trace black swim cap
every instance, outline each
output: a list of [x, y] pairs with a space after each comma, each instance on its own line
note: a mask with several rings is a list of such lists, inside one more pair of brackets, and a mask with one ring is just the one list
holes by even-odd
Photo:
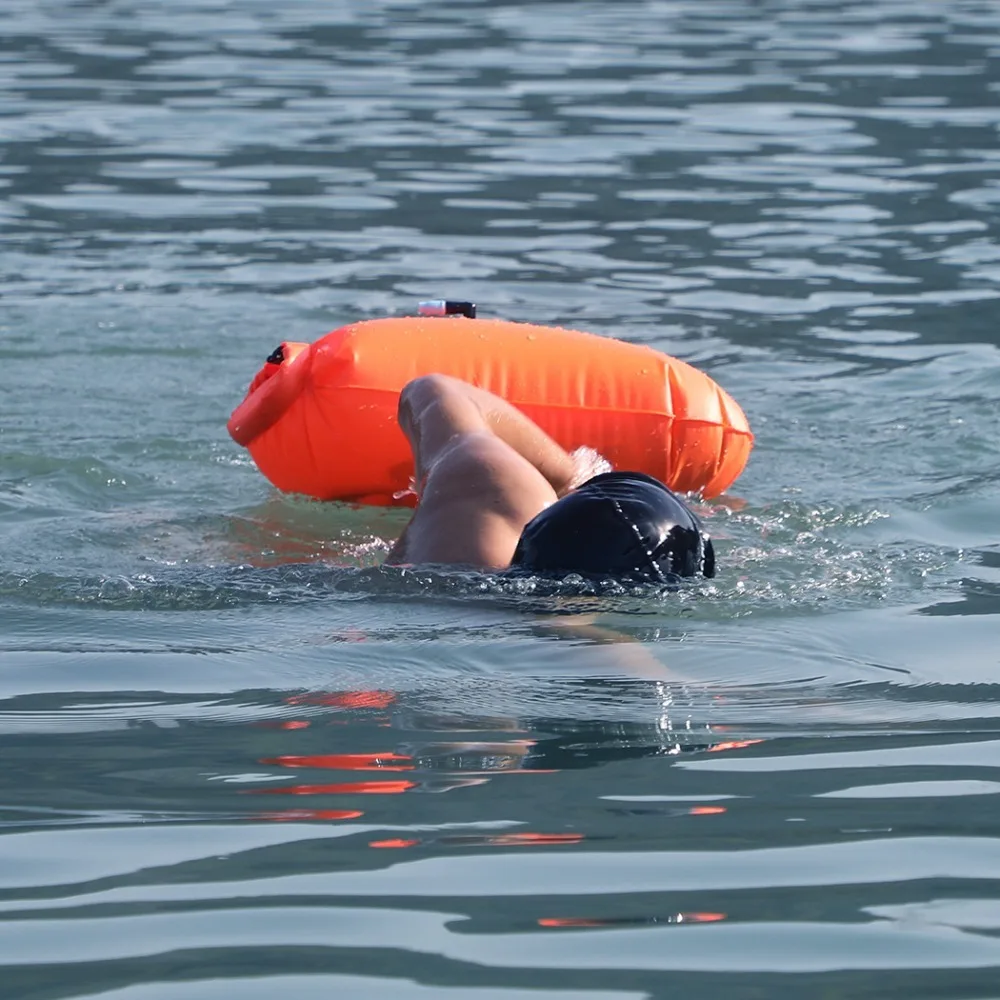
[[669, 582], [701, 572], [707, 577], [715, 576], [714, 552], [710, 538], [703, 533], [699, 520], [681, 499], [656, 479], [638, 472], [611, 472], [594, 477], [541, 512], [524, 527], [512, 560], [511, 566], [539, 574], [578, 574], [582, 576]]

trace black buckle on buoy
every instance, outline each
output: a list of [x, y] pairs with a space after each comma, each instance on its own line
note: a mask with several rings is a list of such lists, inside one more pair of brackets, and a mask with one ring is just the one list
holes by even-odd
[[469, 301], [443, 300], [431, 300], [418, 303], [418, 315], [425, 316], [462, 316], [472, 319], [476, 317], [476, 304]]
[[285, 359], [283, 348], [283, 344], [277, 347], [265, 360], [269, 364], [281, 365]]

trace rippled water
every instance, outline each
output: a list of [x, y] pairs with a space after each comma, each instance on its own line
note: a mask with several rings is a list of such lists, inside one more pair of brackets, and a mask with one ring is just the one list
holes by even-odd
[[[249, 0], [6, 0], [0, 15], [0, 363], [0, 894], [0, 997], [148, 1000], [242, 997], [558, 998], [709, 997], [996, 998], [1000, 962], [1000, 628], [997, 411], [1000, 350], [1000, 7], [990, 0], [692, 0], [601, 3]], [[748, 470], [726, 497], [699, 506], [716, 539], [720, 577], [671, 595], [543, 593], [487, 579], [378, 569], [406, 515], [278, 496], [225, 434], [224, 423], [262, 359], [280, 339], [309, 340], [354, 319], [399, 314], [437, 296], [473, 299], [485, 315], [579, 327], [660, 347], [707, 370], [743, 404], [758, 437]]]

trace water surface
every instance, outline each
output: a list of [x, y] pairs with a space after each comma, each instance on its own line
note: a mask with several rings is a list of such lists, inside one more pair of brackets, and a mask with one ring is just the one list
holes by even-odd
[[[999, 965], [1000, 559], [997, 429], [1000, 170], [1000, 11], [992, 2], [802, 0], [567, 3], [395, 0], [282, 3], [8, 0], [0, 17], [0, 223], [0, 740], [7, 765], [0, 780], [0, 997], [165, 1000], [286, 995], [507, 1000], [704, 997], [994, 998]], [[696, 502], [716, 541], [721, 574], [671, 595], [551, 596], [482, 579], [378, 568], [406, 515], [277, 495], [224, 430], [258, 364], [281, 339], [308, 340], [355, 319], [404, 314], [430, 296], [474, 299], [483, 315], [572, 326], [655, 346], [708, 370], [744, 407], [758, 438], [748, 469], [725, 498]]]

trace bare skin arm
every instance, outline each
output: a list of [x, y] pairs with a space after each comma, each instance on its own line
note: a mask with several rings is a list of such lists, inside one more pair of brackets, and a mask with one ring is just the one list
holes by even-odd
[[496, 569], [508, 566], [524, 524], [568, 490], [574, 470], [572, 457], [516, 408], [491, 393], [445, 375], [429, 375], [410, 381], [401, 394], [398, 412], [400, 426], [410, 441], [422, 496], [419, 507], [386, 561], [391, 564], [408, 563], [457, 564]]
[[412, 380], [401, 392], [398, 410], [399, 421], [413, 448], [419, 481], [448, 448], [453, 447], [457, 435], [488, 431], [532, 464], [547, 481], [557, 494], [563, 493], [571, 481], [574, 470], [571, 456], [517, 408], [490, 392], [449, 376], [434, 374]]

